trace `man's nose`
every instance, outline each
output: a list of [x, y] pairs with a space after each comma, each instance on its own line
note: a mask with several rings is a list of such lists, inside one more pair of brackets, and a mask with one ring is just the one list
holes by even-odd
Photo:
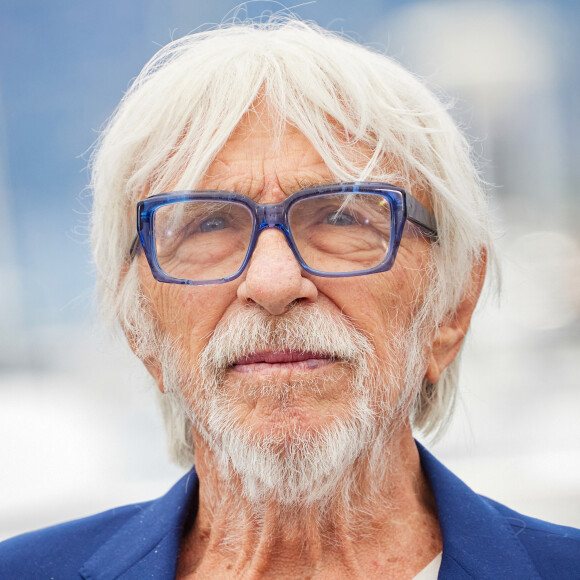
[[258, 304], [273, 315], [280, 315], [286, 312], [293, 303], [300, 300], [309, 301], [315, 301], [318, 294], [316, 285], [309, 279], [304, 277], [304, 273], [281, 231], [275, 228], [269, 228], [262, 231], [245, 272], [245, 276], [238, 288], [238, 298], [245, 302], [252, 302]]

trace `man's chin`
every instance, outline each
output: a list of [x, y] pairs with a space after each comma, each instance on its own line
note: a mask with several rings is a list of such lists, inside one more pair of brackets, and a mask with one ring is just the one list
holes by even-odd
[[261, 415], [253, 414], [240, 415], [237, 409], [226, 400], [215, 401], [210, 412], [205, 418], [203, 431], [206, 442], [212, 451], [222, 477], [226, 481], [241, 483], [244, 496], [254, 502], [263, 502], [276, 497], [281, 504], [296, 505], [300, 503], [311, 504], [333, 496], [345, 474], [369, 447], [376, 438], [376, 425], [375, 416], [361, 396], [342, 407], [342, 412], [313, 413], [311, 408], [299, 403], [299, 396], [292, 404], [266, 403], [262, 399], [259, 406], [270, 409]]
[[288, 414], [287, 412], [275, 413], [265, 421], [255, 421], [249, 424], [247, 422], [239, 425], [239, 432], [243, 434], [244, 440], [258, 449], [274, 456], [278, 456], [302, 454], [306, 455], [325, 446], [332, 438], [332, 434], [340, 431], [343, 422], [333, 417], [313, 418], [310, 414], [299, 411]]
[[297, 380], [277, 382], [268, 380], [254, 381], [225, 381], [220, 388], [221, 410], [227, 409], [227, 413], [235, 422], [238, 429], [249, 437], [264, 441], [291, 442], [295, 439], [303, 437], [309, 440], [315, 440], [322, 434], [334, 429], [339, 422], [349, 420], [354, 409], [357, 405], [358, 395], [352, 390], [352, 381], [345, 380], [344, 376], [330, 378], [326, 376]]

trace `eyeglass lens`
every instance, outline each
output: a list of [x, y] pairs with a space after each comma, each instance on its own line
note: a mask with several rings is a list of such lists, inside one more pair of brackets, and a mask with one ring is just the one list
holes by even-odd
[[[360, 271], [376, 267], [385, 259], [389, 247], [391, 223], [390, 205], [383, 196], [372, 194], [327, 194], [299, 199], [292, 204], [288, 212], [289, 227], [297, 249], [304, 263], [309, 267], [318, 271], [332, 273]], [[181, 279], [200, 281], [224, 278], [236, 274], [243, 264], [251, 241], [253, 228], [253, 214], [249, 208], [238, 202], [195, 200], [163, 205], [156, 210], [154, 224], [155, 247], [159, 266], [167, 275]]]

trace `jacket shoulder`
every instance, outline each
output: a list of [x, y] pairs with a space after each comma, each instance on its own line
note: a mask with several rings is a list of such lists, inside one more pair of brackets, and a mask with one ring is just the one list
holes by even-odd
[[560, 580], [580, 578], [580, 529], [555, 524], [521, 514], [499, 503], [487, 498], [482, 499], [495, 508], [505, 519], [537, 568], [542, 578], [556, 578]]
[[140, 513], [149, 503], [143, 503], [119, 507], [91, 516], [20, 535], [0, 543], [0, 578], [7, 579], [31, 580], [41, 578], [80, 578], [78, 570], [94, 551], [123, 526], [127, 521]]

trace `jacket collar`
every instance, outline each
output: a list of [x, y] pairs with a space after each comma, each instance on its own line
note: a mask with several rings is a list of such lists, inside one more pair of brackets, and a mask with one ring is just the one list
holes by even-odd
[[[435, 498], [443, 540], [443, 556], [439, 577], [447, 579], [462, 579], [495, 580], [502, 578], [533, 580], [540, 578], [526, 551], [505, 519], [491, 503], [476, 494], [429, 453], [421, 444], [417, 443], [423, 469], [429, 481]], [[175, 578], [180, 543], [184, 526], [196, 517], [199, 486], [197, 475], [193, 468], [163, 497], [143, 506], [140, 511], [93, 554], [79, 571], [85, 580], [141, 580], [146, 577], [154, 577], [159, 580], [171, 580]]]
[[421, 444], [417, 442], [422, 467], [431, 486], [437, 506], [439, 522], [443, 538], [443, 556], [439, 577], [446, 579], [459, 579], [476, 578], [480, 580], [496, 580], [500, 578], [535, 580], [541, 578], [525, 549], [517, 538], [508, 522], [488, 500], [476, 494], [465, 484], [430, 454]]
[[174, 580], [175, 576], [181, 538], [184, 527], [188, 521], [194, 521], [197, 511], [199, 484], [196, 472], [193, 468], [164, 496], [141, 507], [140, 511], [103, 544], [91, 557], [80, 570], [81, 577], [87, 580], [111, 580], [121, 578], [125, 580], [143, 580], [143, 578], [154, 578], [158, 580]]

